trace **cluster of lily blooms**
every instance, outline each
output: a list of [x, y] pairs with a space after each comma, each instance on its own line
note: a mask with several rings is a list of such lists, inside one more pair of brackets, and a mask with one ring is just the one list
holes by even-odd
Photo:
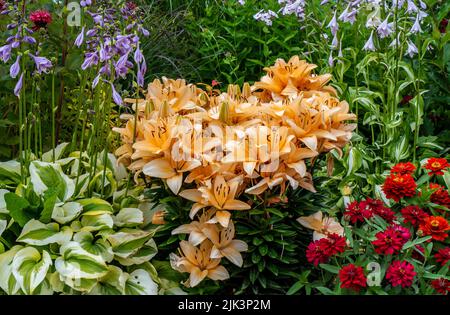
[[230, 211], [251, 209], [250, 203], [239, 199], [243, 194], [259, 196], [268, 190], [282, 195], [289, 186], [295, 189], [299, 187], [315, 192], [311, 175], [307, 170], [307, 160], [334, 149], [339, 151], [350, 139], [355, 125], [346, 122], [355, 119], [355, 115], [351, 114], [347, 102], [338, 100], [335, 90], [327, 84], [332, 75], [316, 75], [312, 71], [317, 67], [294, 56], [287, 62], [279, 58], [274, 65], [264, 69], [268, 73], [253, 85], [244, 84], [242, 88], [231, 84], [225, 94], [209, 86], [204, 89], [181, 80], [164, 79], [153, 81], [149, 86], [145, 99], [126, 99], [135, 112], [121, 116], [128, 121], [123, 128], [114, 128], [121, 136], [123, 144], [116, 152], [120, 161], [135, 173], [135, 180], [140, 181], [142, 176], [161, 178], [173, 193], [194, 202], [190, 214], [192, 222], [176, 229], [172, 232], [189, 234], [189, 240], [180, 242], [181, 256], [172, 253], [171, 262], [174, 269], [191, 274], [185, 285], [193, 287], [206, 278], [221, 280], [229, 277], [228, 271], [219, 263], [223, 257], [239, 266], [243, 265], [241, 253], [247, 249], [247, 243], [234, 239], [235, 230]]
[[[348, 204], [344, 213], [344, 220], [354, 225], [362, 224], [376, 215], [382, 218], [388, 225], [384, 230], [376, 233], [371, 244], [376, 254], [390, 256], [398, 255], [414, 233], [420, 237], [429, 237], [428, 242], [434, 242], [434, 261], [443, 267], [450, 261], [450, 248], [447, 241], [450, 226], [448, 220], [448, 212], [450, 208], [450, 197], [449, 192], [445, 187], [433, 182], [423, 187], [418, 187], [413, 175], [416, 171], [415, 165], [409, 162], [396, 164], [388, 175], [382, 188], [387, 198], [399, 203], [399, 209], [398, 214], [390, 208], [386, 207], [383, 201], [368, 198], [361, 201], [354, 201]], [[298, 218], [298, 221], [307, 228], [314, 230], [313, 239], [306, 251], [306, 259], [315, 266], [329, 261], [331, 257], [343, 253], [348, 249], [343, 227], [336, 219], [329, 217], [324, 217], [321, 211], [310, 216]], [[414, 265], [409, 260], [394, 260], [386, 270], [386, 278], [392, 286], [410, 287], [413, 283], [416, 273]], [[338, 276], [342, 287], [358, 291], [367, 286], [367, 281], [363, 267], [349, 264], [341, 268]], [[428, 179], [439, 178], [450, 166], [446, 158], [429, 158], [423, 166], [428, 172]], [[431, 286], [439, 293], [446, 294], [450, 291], [450, 281], [444, 277], [439, 277], [430, 282]], [[411, 255], [414, 259], [424, 262], [424, 248], [420, 245], [416, 245]], [[411, 198], [420, 196], [426, 192], [430, 197], [425, 203]], [[434, 204], [434, 209], [429, 208], [429, 203]]]

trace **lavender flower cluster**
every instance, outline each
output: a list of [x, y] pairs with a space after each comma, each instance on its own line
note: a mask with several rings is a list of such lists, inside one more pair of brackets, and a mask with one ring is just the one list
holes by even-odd
[[[98, 71], [97, 75], [93, 81], [92, 87], [95, 88], [101, 80], [111, 85], [113, 100], [118, 105], [122, 105], [123, 101], [120, 95], [116, 90], [114, 86], [114, 80], [125, 77], [136, 64], [137, 69], [136, 73], [138, 86], [144, 86], [144, 76], [147, 70], [147, 67], [145, 59], [140, 48], [140, 40], [139, 35], [148, 36], [149, 32], [143, 27], [138, 15], [138, 7], [132, 2], [127, 2], [116, 8], [111, 8], [111, 1], [97, 1], [94, 8], [90, 0], [82, 1], [81, 5], [85, 8], [86, 12], [93, 20], [93, 27], [86, 31], [84, 26], [75, 41], [75, 46], [80, 47], [84, 44], [86, 49], [84, 62], [81, 67], [83, 71], [94, 67]], [[132, 55], [134, 63], [130, 61]], [[121, 24], [125, 21], [125, 25]]]
[[[52, 67], [50, 60], [45, 57], [39, 56], [39, 46], [36, 48], [37, 43], [36, 39], [33, 36], [35, 32], [29, 28], [29, 21], [22, 11], [18, 7], [19, 1], [14, 1], [11, 3], [1, 1], [0, 5], [0, 16], [9, 16], [11, 20], [6, 29], [12, 34], [6, 39], [6, 43], [0, 47], [0, 60], [6, 63], [11, 60], [15, 52], [16, 57], [15, 61], [10, 67], [10, 77], [15, 78], [21, 74], [14, 89], [14, 93], [18, 98], [23, 86], [24, 69], [21, 66], [21, 59], [28, 55], [33, 60], [35, 67], [35, 74], [47, 73]], [[28, 48], [26, 51], [23, 47], [27, 44], [36, 49], [36, 52], [33, 55]]]
[[[395, 48], [400, 44], [401, 34], [407, 44], [407, 48], [405, 54], [411, 58], [418, 53], [418, 49], [411, 38], [415, 34], [422, 33], [422, 28], [421, 26], [428, 15], [426, 12], [427, 6], [422, 0], [388, 0], [384, 1], [378, 0], [324, 0], [319, 4], [322, 6], [328, 5], [332, 6], [333, 14], [328, 21], [324, 21], [324, 25], [329, 29], [332, 36], [331, 44], [330, 65], [333, 63], [332, 51], [339, 49], [338, 55], [342, 57], [340, 38], [342, 37], [339, 32], [343, 24], [347, 23], [354, 25], [358, 20], [358, 25], [370, 30], [370, 35], [366, 41], [362, 49], [366, 51], [377, 51], [377, 41], [388, 39], [392, 40], [389, 46]], [[264, 22], [266, 25], [271, 26], [274, 19], [278, 18], [278, 13], [285, 15], [293, 15], [297, 16], [299, 20], [303, 21], [307, 13], [307, 4], [312, 5], [304, 0], [278, 0], [280, 7], [277, 13], [270, 10], [266, 11], [262, 10], [254, 15], [254, 19]], [[245, 2], [238, 1], [242, 6]], [[395, 19], [401, 23], [394, 21]]]

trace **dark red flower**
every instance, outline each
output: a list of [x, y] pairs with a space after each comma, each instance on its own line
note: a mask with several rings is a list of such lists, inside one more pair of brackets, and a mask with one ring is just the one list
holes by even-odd
[[448, 236], [446, 231], [450, 230], [450, 226], [445, 218], [438, 216], [430, 216], [425, 219], [423, 223], [420, 224], [419, 228], [419, 232], [424, 236], [431, 235], [434, 240], [440, 241], [444, 241]]
[[430, 201], [433, 203], [446, 207], [450, 209], [450, 196], [448, 191], [442, 186], [438, 184], [434, 183], [430, 183], [430, 189], [434, 190], [435, 189], [437, 190], [433, 192], [430, 197]]
[[412, 258], [422, 262], [424, 261], [424, 256], [425, 248], [420, 245], [416, 245], [414, 249], [411, 254], [411, 256]]
[[372, 217], [373, 215], [371, 209], [368, 209], [362, 206], [360, 202], [356, 201], [354, 201], [348, 205], [345, 212], [344, 213], [344, 217], [348, 220], [353, 224], [357, 223], [358, 222], [364, 222], [366, 218], [367, 219]]
[[400, 102], [401, 105], [405, 105], [410, 102], [413, 98], [413, 96], [409, 95], [405, 95]]
[[29, 18], [34, 24], [34, 25], [33, 29], [36, 30], [41, 28], [45, 28], [49, 24], [52, 22], [52, 17], [50, 13], [48, 11], [44, 10], [38, 10], [31, 13]]
[[1, 12], [6, 9], [6, 4], [4, 0], [0, 0], [0, 12]]
[[431, 284], [434, 289], [439, 293], [443, 295], [446, 295], [449, 291], [450, 293], [450, 281], [444, 278], [441, 278], [431, 281]]
[[325, 240], [323, 243], [325, 253], [329, 256], [332, 256], [344, 252], [347, 244], [346, 243], [346, 238], [337, 234], [333, 233], [334, 234], [330, 234], [325, 238], [324, 238], [320, 240]]
[[386, 195], [386, 197], [394, 200], [398, 202], [405, 197], [411, 197], [415, 195], [417, 186], [413, 178], [410, 174], [398, 175], [400, 174], [392, 174], [387, 177], [383, 186], [383, 190]]
[[360, 289], [367, 287], [367, 280], [364, 274], [363, 268], [359, 266], [355, 266], [354, 264], [349, 264], [341, 268], [339, 272], [339, 278], [341, 283], [340, 286], [342, 288], [347, 288], [352, 289], [356, 291], [360, 291]]
[[441, 264], [443, 267], [450, 259], [450, 247], [447, 247], [440, 249], [434, 256], [437, 262]]
[[330, 256], [329, 256], [327, 252], [327, 247], [326, 240], [327, 239], [324, 238], [311, 242], [308, 246], [306, 250], [306, 255], [307, 261], [311, 263], [315, 266], [316, 266], [322, 263], [326, 263], [329, 259]]
[[318, 264], [327, 262], [330, 257], [337, 254], [345, 251], [346, 243], [346, 238], [333, 233], [329, 235], [325, 238], [320, 239], [310, 243], [307, 248], [306, 252], [306, 256], [307, 260], [315, 266], [319, 265]]
[[429, 216], [426, 212], [419, 207], [415, 205], [409, 205], [411, 206], [407, 206], [401, 210], [401, 213], [404, 219], [404, 223], [410, 223], [414, 226], [417, 227], [421, 223]]
[[388, 255], [392, 255], [398, 253], [402, 248], [405, 243], [409, 240], [410, 236], [410, 232], [405, 228], [397, 225], [393, 225], [386, 228], [386, 230], [382, 232], [379, 232], [375, 235], [377, 239], [372, 242], [373, 246], [374, 245], [376, 253], [381, 254]]
[[372, 213], [381, 217], [386, 221], [390, 223], [395, 219], [395, 213], [389, 208], [385, 207], [383, 202], [380, 200], [368, 198], [364, 201], [361, 201], [361, 207], [365, 209], [370, 210]]
[[396, 174], [400, 175], [411, 174], [411, 175], [415, 172], [416, 168], [415, 165], [410, 162], [405, 162], [407, 163], [399, 163], [394, 166], [391, 170], [391, 174]]
[[414, 270], [414, 266], [410, 263], [406, 261], [394, 261], [389, 267], [386, 272], [386, 278], [390, 283], [393, 287], [400, 286], [404, 288], [412, 285], [416, 273]]
[[429, 158], [426, 163], [424, 167], [425, 169], [429, 170], [429, 176], [436, 175], [444, 175], [444, 171], [450, 167], [450, 165], [446, 159], [444, 158]]
[[126, 4], [126, 8], [131, 11], [133, 11], [137, 8], [137, 4], [131, 1], [128, 1]]
[[448, 19], [445, 18], [440, 22], [439, 29], [441, 33], [446, 33], [446, 29], [448, 24]]

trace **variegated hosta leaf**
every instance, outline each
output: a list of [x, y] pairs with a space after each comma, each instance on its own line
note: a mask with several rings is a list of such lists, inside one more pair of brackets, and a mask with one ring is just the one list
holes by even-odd
[[5, 230], [7, 226], [8, 222], [5, 220], [0, 220], [0, 237]]
[[143, 213], [140, 209], [136, 208], [124, 208], [119, 211], [119, 212], [114, 218], [114, 224], [119, 227], [129, 227], [139, 225], [143, 223], [144, 221]]
[[63, 227], [60, 232], [59, 225], [55, 223], [43, 224], [42, 222], [33, 219], [28, 222], [23, 228], [22, 232], [16, 241], [26, 243], [30, 245], [42, 246], [47, 245], [53, 243], [63, 244], [70, 241], [72, 237], [72, 229], [68, 227]]
[[34, 191], [39, 195], [43, 194], [50, 187], [51, 187], [57, 190], [57, 196], [60, 201], [65, 201], [70, 198], [73, 194], [75, 189], [75, 184], [73, 180], [63, 173], [60, 165], [55, 163], [50, 163], [38, 161], [33, 161], [30, 165], [30, 171], [31, 181], [33, 185]]
[[90, 215], [83, 215], [81, 221], [82, 226], [83, 226], [82, 230], [85, 231], [97, 231], [103, 229], [112, 229], [114, 224], [112, 216], [108, 213], [104, 213], [106, 214]]
[[158, 295], [158, 286], [153, 280], [150, 275], [146, 270], [142, 269], [137, 269], [130, 274], [125, 286], [125, 295]]
[[126, 266], [137, 265], [147, 262], [153, 258], [157, 253], [158, 252], [156, 242], [152, 239], [151, 239], [145, 243], [143, 247], [142, 247], [135, 253], [125, 258], [119, 257], [121, 256], [116, 256], [116, 260], [122, 265]]
[[58, 292], [71, 295], [75, 294], [86, 293], [92, 290], [92, 289], [97, 283], [97, 279], [79, 279], [61, 276], [58, 272], [54, 272], [54, 273], [50, 275], [49, 279], [51, 286], [55, 292]]
[[126, 178], [128, 174], [126, 168], [123, 164], [119, 163], [117, 163], [117, 159], [114, 154], [108, 153], [108, 158], [116, 180], [119, 181]]
[[19, 183], [20, 183], [21, 178], [20, 173], [20, 164], [19, 162], [14, 160], [4, 162], [0, 162], [0, 179], [2, 183], [2, 184], [7, 185], [15, 186]]
[[52, 213], [52, 219], [61, 224], [64, 224], [70, 222], [75, 219], [76, 219], [83, 209], [82, 205], [80, 203], [74, 202], [68, 202], [61, 206], [55, 206]]
[[[88, 185], [88, 189], [91, 191], [96, 191], [98, 192], [103, 191], [105, 197], [109, 197], [113, 195], [114, 191], [118, 190], [117, 189], [117, 183], [115, 177], [114, 179], [114, 175], [110, 169], [107, 169], [105, 174], [102, 166], [91, 180]], [[104, 187], [102, 188], [103, 183]], [[103, 182], [103, 178], [105, 179]]]
[[96, 215], [108, 213], [112, 213], [113, 209], [111, 205], [106, 201], [102, 199], [98, 198], [89, 198], [85, 199], [77, 200], [78, 204], [79, 202], [83, 207], [83, 215]]
[[41, 255], [39, 251], [33, 247], [25, 247], [17, 252], [12, 263], [12, 272], [17, 282], [25, 294], [33, 294], [34, 290], [38, 287], [45, 278], [49, 269], [52, 264], [51, 258], [48, 252], [44, 250]]
[[0, 288], [9, 295], [13, 295], [17, 293], [20, 288], [20, 284], [16, 280], [12, 272], [12, 263], [15, 256], [17, 252], [21, 250], [23, 247], [19, 245], [16, 245], [6, 252], [0, 255]]
[[112, 265], [108, 266], [109, 271], [105, 276], [101, 278], [95, 286], [88, 294], [95, 295], [122, 295], [124, 292], [128, 274], [124, 273], [121, 269], [115, 266]]
[[122, 229], [121, 231], [114, 234], [108, 235], [107, 240], [111, 243], [113, 250], [114, 254], [118, 257], [127, 258], [138, 252], [139, 249], [151, 238], [153, 233], [146, 231], [134, 229]]
[[61, 246], [60, 251], [61, 257], [58, 257], [55, 261], [55, 268], [63, 278], [64, 276], [67, 285], [67, 279], [97, 279], [104, 276], [108, 271], [107, 265], [101, 255], [94, 255], [83, 249], [79, 243], [72, 241]]
[[94, 255], [99, 255], [108, 263], [112, 261], [114, 257], [114, 253], [113, 253], [111, 245], [106, 241], [102, 239], [95, 240], [93, 235], [90, 232], [84, 231], [74, 234], [74, 241], [79, 243], [82, 248], [88, 252]]
[[5, 194], [9, 193], [9, 191], [4, 189], [0, 189], [0, 213], [5, 213], [7, 214], [8, 212], [6, 203], [5, 198], [4, 199]]
[[[61, 143], [55, 147], [54, 153], [55, 155], [55, 161], [59, 160], [62, 156], [63, 155], [65, 150], [69, 144], [70, 143]], [[49, 162], [49, 163], [53, 161], [53, 149], [43, 154], [41, 159], [45, 162]]]

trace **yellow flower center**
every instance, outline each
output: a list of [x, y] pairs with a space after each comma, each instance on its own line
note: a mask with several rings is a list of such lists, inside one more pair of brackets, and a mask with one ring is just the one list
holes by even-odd
[[438, 168], [441, 167], [441, 163], [436, 161], [437, 162], [434, 162], [430, 165], [434, 168]]
[[439, 221], [437, 220], [432, 220], [431, 222], [431, 226], [436, 227], [440, 226], [439, 225]]
[[405, 180], [401, 177], [397, 177], [393, 179], [395, 180], [394, 181], [398, 183], [401, 183]]

